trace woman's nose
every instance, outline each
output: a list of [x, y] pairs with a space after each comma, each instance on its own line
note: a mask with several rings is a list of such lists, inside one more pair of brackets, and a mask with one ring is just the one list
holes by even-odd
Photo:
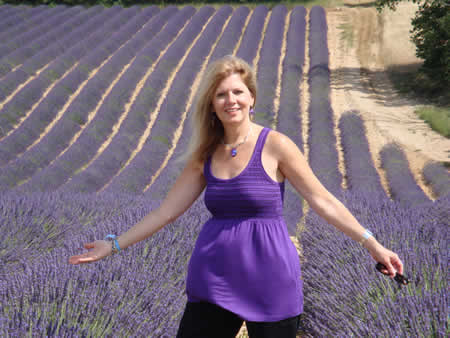
[[231, 92], [229, 93], [228, 93], [227, 97], [227, 101], [230, 102], [235, 102], [236, 100], [235, 95]]

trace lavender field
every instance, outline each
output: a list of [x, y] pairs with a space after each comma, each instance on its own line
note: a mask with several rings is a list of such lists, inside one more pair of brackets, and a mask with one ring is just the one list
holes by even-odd
[[[400, 145], [388, 144], [379, 154], [382, 168], [377, 168], [372, 159], [364, 123], [358, 111], [346, 111], [336, 124], [330, 100], [330, 75], [326, 12], [322, 7], [257, 7], [155, 7], [33, 7], [2, 5], [0, 11], [0, 234], [0, 337], [55, 336], [67, 337], [120, 336], [174, 337], [187, 298], [184, 291], [187, 266], [197, 235], [209, 215], [201, 197], [185, 214], [151, 238], [99, 263], [77, 266], [68, 265], [68, 257], [81, 251], [82, 243], [126, 230], [160, 203], [183, 166], [177, 159], [185, 151], [191, 134], [189, 119], [195, 100], [195, 90], [207, 64], [227, 54], [237, 55], [255, 66], [258, 79], [258, 98], [255, 110], [256, 122], [285, 133], [304, 151], [316, 175], [384, 245], [399, 253], [411, 284], [402, 288], [376, 271], [371, 257], [359, 246], [317, 216], [288, 183], [284, 204], [289, 233], [300, 242], [305, 296], [305, 312], [302, 316], [302, 336], [325, 337], [448, 337], [448, 271], [447, 231], [450, 217], [450, 174], [440, 163], [428, 163], [422, 176], [434, 195], [425, 192], [415, 180]], [[385, 172], [386, 184], [382, 184], [380, 171]]]

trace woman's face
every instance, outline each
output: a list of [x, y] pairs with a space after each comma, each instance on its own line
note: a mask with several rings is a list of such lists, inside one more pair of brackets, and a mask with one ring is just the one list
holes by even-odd
[[221, 81], [214, 94], [212, 102], [214, 111], [219, 119], [224, 125], [242, 122], [249, 116], [249, 112], [250, 106], [253, 106], [254, 102], [253, 96], [241, 78], [240, 74], [235, 73], [227, 77]]

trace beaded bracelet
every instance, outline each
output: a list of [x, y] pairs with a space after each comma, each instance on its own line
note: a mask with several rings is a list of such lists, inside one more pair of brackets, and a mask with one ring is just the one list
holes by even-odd
[[370, 231], [366, 229], [365, 230], [365, 231], [362, 236], [364, 237], [359, 241], [360, 246], [361, 245], [362, 246], [368, 238], [372, 237], [373, 235], [374, 234]]
[[112, 234], [108, 234], [104, 239], [104, 240], [112, 242], [112, 254], [115, 254], [121, 251], [121, 249], [118, 242], [117, 237], [117, 236]]

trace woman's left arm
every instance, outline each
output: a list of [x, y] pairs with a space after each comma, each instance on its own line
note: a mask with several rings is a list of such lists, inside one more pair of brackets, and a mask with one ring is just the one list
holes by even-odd
[[[328, 222], [354, 240], [360, 242], [364, 237], [366, 230], [343, 204], [324, 187], [315, 175], [300, 150], [295, 143], [286, 136], [277, 132], [270, 133], [269, 152], [278, 160], [278, 168], [289, 181], [306, 200], [310, 206], [318, 214]], [[364, 241], [363, 245], [377, 262], [384, 264], [387, 268], [389, 276], [394, 277], [396, 272], [403, 274], [403, 265], [397, 254], [385, 248], [373, 236]]]

